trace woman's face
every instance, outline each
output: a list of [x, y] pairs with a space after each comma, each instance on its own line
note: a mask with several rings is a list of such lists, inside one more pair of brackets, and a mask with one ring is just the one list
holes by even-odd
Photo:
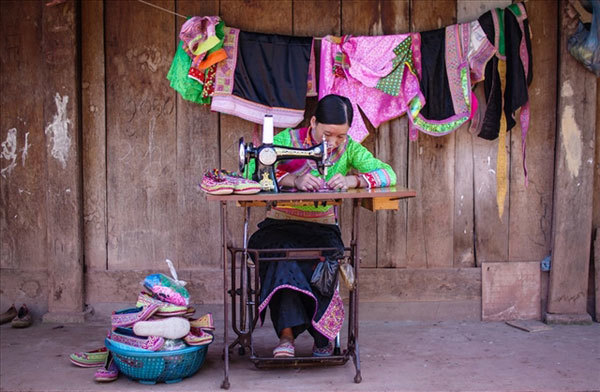
[[329, 124], [317, 123], [315, 115], [311, 119], [311, 124], [313, 131], [313, 135], [312, 135], [316, 142], [320, 143], [324, 135], [327, 141], [328, 147], [329, 152], [330, 152], [339, 146], [344, 144], [346, 142], [347, 134], [349, 128], [349, 124]]

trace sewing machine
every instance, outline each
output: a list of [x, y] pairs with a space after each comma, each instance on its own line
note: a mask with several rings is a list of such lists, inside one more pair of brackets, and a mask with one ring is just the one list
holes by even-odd
[[275, 172], [275, 163], [282, 160], [297, 159], [309, 159], [316, 162], [319, 173], [326, 177], [327, 173], [327, 167], [333, 165], [329, 160], [327, 142], [324, 136], [322, 143], [307, 149], [273, 145], [273, 117], [267, 114], [264, 119], [262, 144], [256, 147], [251, 143], [244, 143], [244, 137], [240, 138], [239, 143], [239, 169], [242, 174], [246, 166], [252, 158], [256, 160], [254, 173], [252, 173], [252, 179], [260, 183], [263, 191], [269, 191], [275, 193], [279, 193], [280, 189], [277, 183]]

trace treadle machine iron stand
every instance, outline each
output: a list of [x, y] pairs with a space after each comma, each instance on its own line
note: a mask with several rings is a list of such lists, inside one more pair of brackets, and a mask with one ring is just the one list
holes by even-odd
[[[305, 367], [329, 365], [343, 365], [352, 357], [355, 368], [354, 383], [362, 382], [360, 361], [358, 319], [359, 287], [359, 205], [373, 211], [383, 209], [398, 209], [398, 199], [414, 197], [417, 192], [408, 189], [380, 188], [371, 190], [361, 189], [332, 193], [303, 193], [240, 195], [207, 195], [208, 201], [221, 201], [221, 222], [222, 236], [224, 319], [224, 378], [220, 388], [229, 389], [229, 357], [234, 348], [238, 346], [238, 353], [243, 356], [249, 349], [251, 361], [259, 368], [288, 367]], [[255, 249], [247, 248], [250, 210], [251, 206], [300, 205], [318, 204], [323, 205], [341, 205], [341, 199], [352, 199], [352, 228], [350, 246], [344, 248], [344, 254], [349, 260], [354, 269], [356, 284], [356, 288], [350, 292], [348, 308], [348, 327], [346, 347], [342, 350], [337, 337], [333, 356], [325, 357], [303, 356], [277, 358], [259, 356], [255, 349], [252, 336], [260, 316], [259, 312], [260, 282], [257, 269], [261, 263], [291, 260], [317, 260], [321, 253], [335, 248]], [[244, 208], [243, 247], [236, 247], [229, 243], [227, 227], [227, 201], [233, 201]], [[229, 314], [231, 310], [231, 326], [237, 337], [233, 342], [229, 344]], [[259, 257], [259, 252], [284, 254], [279, 257]], [[235, 276], [239, 257], [239, 279]], [[248, 262], [250, 254], [255, 261], [253, 265]], [[231, 309], [227, 299], [231, 297]]]

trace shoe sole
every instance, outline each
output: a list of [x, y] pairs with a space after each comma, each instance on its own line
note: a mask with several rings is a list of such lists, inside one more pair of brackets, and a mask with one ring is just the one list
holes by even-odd
[[103, 366], [105, 362], [105, 360], [101, 361], [103, 362], [88, 363], [80, 362], [71, 358], [69, 358], [70, 362], [79, 367], [87, 368]]
[[275, 358], [281, 358], [286, 357], [284, 358], [294, 357], [295, 354], [283, 353], [279, 353], [272, 356]]
[[139, 336], [158, 336], [170, 339], [178, 339], [187, 335], [190, 330], [190, 324], [187, 319], [178, 317], [171, 317], [162, 320], [150, 321], [141, 321], [134, 324], [133, 329], [135, 334]]
[[118, 377], [117, 375], [116, 377], [112, 377], [102, 378], [99, 377], [95, 378], [95, 381], [100, 382], [108, 382], [115, 381]]

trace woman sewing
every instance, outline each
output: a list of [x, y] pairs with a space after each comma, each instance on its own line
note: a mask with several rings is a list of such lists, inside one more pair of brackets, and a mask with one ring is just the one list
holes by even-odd
[[[350, 188], [394, 186], [396, 182], [396, 175], [389, 165], [377, 159], [364, 147], [350, 138], [347, 134], [353, 119], [353, 109], [348, 98], [332, 94], [324, 97], [319, 101], [315, 114], [311, 119], [309, 128], [287, 129], [274, 136], [274, 144], [278, 145], [305, 148], [321, 143], [324, 136], [327, 141], [332, 164], [325, 178], [321, 178], [314, 162], [310, 160], [296, 159], [279, 162], [276, 168], [276, 176], [280, 187], [292, 187], [301, 191], [338, 190], [344, 191]], [[268, 304], [273, 325], [280, 341], [273, 351], [274, 357], [293, 357], [295, 353], [294, 338], [307, 329], [314, 339], [313, 356], [331, 356], [334, 348], [333, 340], [341, 329], [344, 317], [343, 303], [337, 289], [331, 296], [325, 296], [311, 287], [310, 281], [318, 260], [312, 261], [288, 261], [259, 263], [259, 272], [261, 286], [259, 310], [262, 318]], [[333, 206], [301, 206], [297, 207], [275, 207], [268, 212], [265, 220], [258, 224], [259, 229], [250, 238], [248, 247], [256, 249], [271, 248], [308, 248], [323, 247], [344, 249]], [[254, 171], [251, 163], [250, 172]]]

